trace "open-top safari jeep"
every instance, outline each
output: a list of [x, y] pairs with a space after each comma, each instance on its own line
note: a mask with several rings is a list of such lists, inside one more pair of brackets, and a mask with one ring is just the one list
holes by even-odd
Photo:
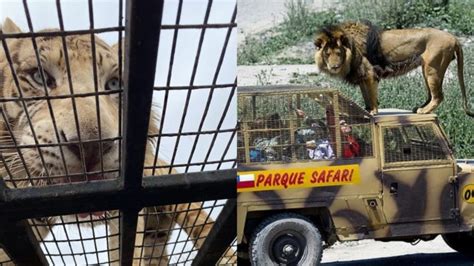
[[240, 259], [249, 259], [253, 265], [281, 264], [292, 265], [318, 265], [321, 259], [323, 247], [331, 245], [336, 241], [371, 239], [386, 241], [403, 241], [430, 240], [441, 234], [449, 246], [466, 255], [473, 256], [474, 194], [474, 166], [458, 162], [454, 158], [449, 143], [434, 114], [420, 115], [402, 110], [391, 109], [381, 110], [377, 116], [371, 116], [363, 109], [335, 90], [300, 87], [239, 87], [238, 106], [239, 131], [238, 140], [238, 211], [237, 232]]

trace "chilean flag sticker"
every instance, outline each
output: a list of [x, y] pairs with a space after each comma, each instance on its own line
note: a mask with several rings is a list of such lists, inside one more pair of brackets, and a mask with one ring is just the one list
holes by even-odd
[[253, 188], [255, 185], [255, 175], [253, 174], [245, 174], [241, 175], [238, 175], [237, 180], [237, 187], [238, 189], [249, 188]]

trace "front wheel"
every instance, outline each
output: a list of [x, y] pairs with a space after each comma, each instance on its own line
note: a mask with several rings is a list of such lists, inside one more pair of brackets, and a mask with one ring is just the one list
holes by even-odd
[[322, 243], [321, 234], [314, 224], [305, 217], [297, 214], [289, 213], [285, 213], [272, 216], [264, 220], [255, 230], [250, 242], [249, 252], [252, 265], [319, 265], [322, 257]]
[[461, 233], [454, 233], [446, 234], [442, 235], [442, 236], [444, 240], [447, 244], [448, 246], [467, 257], [474, 259], [474, 236], [473, 236], [467, 232], [463, 232]]

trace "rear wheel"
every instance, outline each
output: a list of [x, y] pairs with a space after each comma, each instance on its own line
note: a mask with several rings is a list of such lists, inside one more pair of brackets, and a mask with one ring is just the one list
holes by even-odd
[[460, 253], [466, 256], [474, 259], [474, 236], [466, 232], [462, 232], [464, 233], [454, 233], [446, 234], [442, 235], [442, 236], [444, 240], [447, 244], [449, 246]]
[[262, 222], [256, 229], [250, 242], [250, 260], [253, 265], [319, 265], [322, 254], [322, 243], [321, 234], [314, 224], [305, 217], [297, 214], [287, 213], [272, 216]]

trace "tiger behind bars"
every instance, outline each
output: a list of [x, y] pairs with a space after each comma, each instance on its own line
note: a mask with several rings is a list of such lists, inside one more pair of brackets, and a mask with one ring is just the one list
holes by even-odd
[[[13, 145], [23, 145], [28, 148], [5, 150], [0, 150], [2, 161], [1, 175], [10, 187], [22, 187], [117, 178], [117, 171], [111, 171], [119, 167], [119, 146], [116, 138], [119, 134], [119, 92], [120, 88], [117, 44], [111, 47], [96, 36], [95, 40], [97, 76], [94, 80], [91, 34], [69, 36], [65, 37], [66, 50], [63, 46], [63, 38], [56, 36], [36, 37], [38, 57], [37, 56], [31, 38], [6, 39], [8, 49], [0, 48], [0, 98], [12, 100], [1, 103], [0, 132], [0, 146]], [[142, 209], [138, 222], [134, 258], [134, 265], [168, 265], [168, 256], [165, 246], [176, 223], [182, 227], [194, 242], [196, 249], [200, 247], [211, 229], [213, 221], [206, 212], [201, 209], [203, 203], [190, 203], [148, 208]], [[89, 225], [102, 222], [109, 217], [116, 217], [116, 213], [111, 211], [105, 211], [60, 217], [52, 217], [31, 220], [36, 226], [32, 229], [40, 240], [46, 237], [55, 223], [62, 222], [66, 219], [74, 221], [90, 221]], [[109, 230], [108, 245], [110, 263], [115, 265], [119, 264], [119, 231], [118, 219], [107, 220]], [[22, 32], [18, 26], [7, 17], [1, 29], [6, 34]], [[148, 142], [146, 151], [145, 165], [154, 165], [154, 156], [152, 143]], [[152, 112], [149, 131], [150, 135], [158, 133], [158, 116]], [[167, 169], [160, 168], [155, 171], [155, 175], [168, 173]], [[0, 262], [6, 261], [6, 254], [0, 250]], [[72, 90], [74, 94], [90, 94], [90, 96], [70, 97]], [[153, 175], [150, 169], [145, 169], [144, 176]], [[99, 148], [99, 130], [103, 141]], [[47, 95], [51, 98], [49, 102], [42, 97]], [[99, 97], [93, 94], [98, 87]], [[69, 63], [69, 70], [66, 61], [66, 52]], [[96, 110], [96, 98], [100, 107]], [[159, 159], [157, 165], [165, 165]], [[53, 144], [71, 143], [63, 146]], [[39, 67], [38, 56], [43, 70]], [[22, 101], [18, 98], [31, 98]]]

